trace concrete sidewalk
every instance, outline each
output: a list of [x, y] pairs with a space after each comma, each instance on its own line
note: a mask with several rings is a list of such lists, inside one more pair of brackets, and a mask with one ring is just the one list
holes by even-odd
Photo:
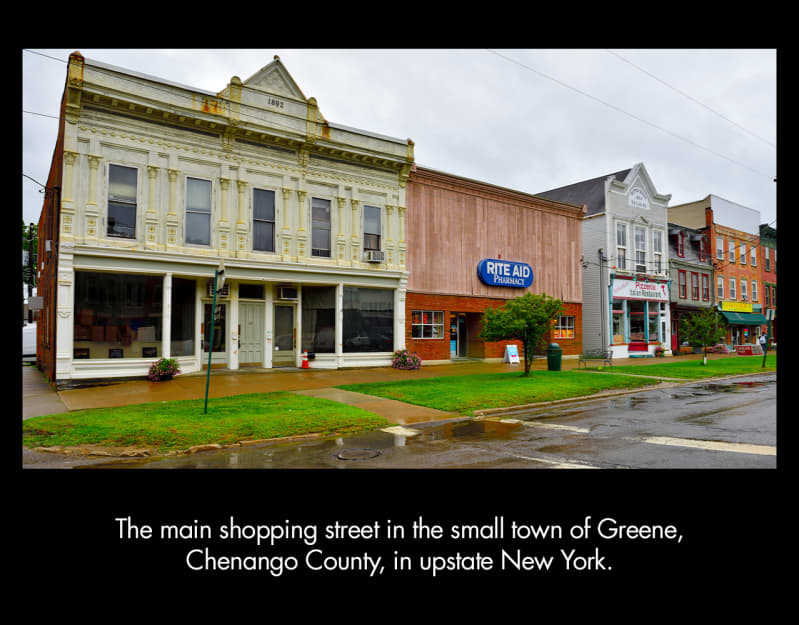
[[33, 417], [65, 412], [69, 410], [59, 397], [58, 393], [49, 384], [43, 375], [36, 366], [22, 365], [22, 395], [23, 399], [22, 414], [23, 420]]

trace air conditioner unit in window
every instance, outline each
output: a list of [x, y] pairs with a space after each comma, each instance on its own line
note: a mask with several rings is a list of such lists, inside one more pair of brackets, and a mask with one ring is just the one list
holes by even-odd
[[[229, 283], [225, 283], [223, 287], [217, 294], [217, 298], [224, 298], [229, 297]], [[210, 279], [207, 283], [207, 297], [212, 298], [214, 294], [213, 292], [214, 288], [214, 280]]]
[[298, 300], [298, 292], [296, 287], [279, 287], [278, 294], [278, 299], [283, 300]]
[[367, 262], [371, 262], [378, 263], [384, 261], [384, 252], [379, 250], [368, 250], [364, 252], [364, 258]]
[[742, 295], [741, 298], [742, 301], [746, 301], [747, 300], [747, 296], [746, 295]]

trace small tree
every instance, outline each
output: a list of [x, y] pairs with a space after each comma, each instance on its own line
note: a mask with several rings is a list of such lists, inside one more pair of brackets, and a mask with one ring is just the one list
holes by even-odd
[[528, 376], [535, 349], [539, 346], [547, 332], [552, 327], [552, 321], [562, 312], [562, 301], [543, 294], [528, 293], [509, 301], [502, 307], [486, 309], [483, 316], [483, 326], [480, 337], [485, 341], [519, 340], [523, 344], [525, 371], [525, 376]]
[[722, 341], [726, 334], [723, 320], [716, 309], [712, 308], [707, 308], [701, 312], [695, 313], [689, 316], [683, 316], [681, 320], [680, 330], [681, 336], [685, 337], [691, 345], [695, 345], [703, 348], [703, 365], [707, 365], [707, 352], [708, 346], [712, 346]]

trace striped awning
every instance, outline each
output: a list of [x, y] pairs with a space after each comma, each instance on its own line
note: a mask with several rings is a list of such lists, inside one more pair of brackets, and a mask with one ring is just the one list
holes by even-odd
[[724, 316], [728, 323], [736, 325], [764, 325], [768, 323], [764, 315], [757, 313], [749, 313], [726, 311], [721, 311], [721, 314]]

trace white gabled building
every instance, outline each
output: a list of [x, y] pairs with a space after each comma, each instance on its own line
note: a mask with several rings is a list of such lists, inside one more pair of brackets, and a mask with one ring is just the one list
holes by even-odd
[[406, 268], [404, 232], [406, 182], [413, 159], [413, 143], [326, 121], [314, 98], [306, 98], [277, 57], [245, 82], [235, 76], [216, 94], [84, 58], [73, 52], [69, 62], [60, 133], [54, 157], [50, 184], [59, 195], [43, 208], [43, 224], [50, 223], [55, 253], [42, 256], [41, 279], [51, 276], [43, 314], [53, 323], [40, 338], [53, 364], [44, 368], [54, 381], [145, 375], [151, 363], [161, 357], [177, 357], [184, 373], [200, 371], [207, 363], [213, 275], [223, 264], [226, 288], [218, 300], [212, 362], [224, 368], [300, 366], [303, 350], [312, 353], [311, 367], [331, 368], [390, 364], [392, 351], [404, 347]]
[[643, 163], [639, 163], [629, 169], [536, 194], [547, 199], [573, 204], [585, 204], [587, 208], [582, 230], [583, 274], [583, 351], [612, 350], [614, 358], [622, 358], [652, 355], [656, 347], [661, 346], [668, 355], [671, 349], [670, 337], [668, 227], [667, 205], [671, 197], [657, 191]]

